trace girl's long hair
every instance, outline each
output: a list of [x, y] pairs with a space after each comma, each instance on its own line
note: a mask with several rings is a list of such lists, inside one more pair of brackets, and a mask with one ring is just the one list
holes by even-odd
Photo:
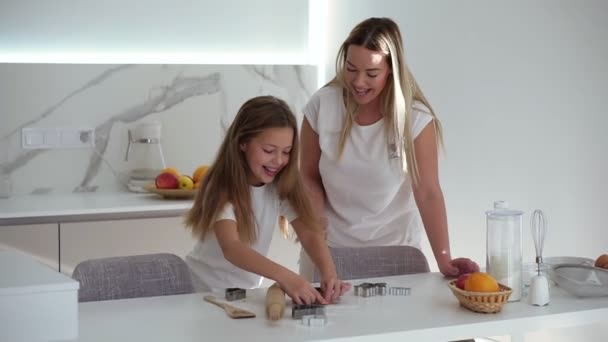
[[433, 110], [406, 64], [401, 34], [398, 25], [392, 20], [388, 18], [370, 18], [356, 25], [339, 49], [336, 61], [336, 76], [328, 85], [340, 85], [344, 90], [344, 98], [347, 115], [341, 134], [338, 153], [342, 154], [346, 140], [349, 136], [358, 107], [352, 96], [345, 78], [345, 69], [348, 47], [352, 45], [362, 46], [369, 50], [380, 52], [386, 57], [387, 64], [392, 71], [381, 94], [382, 111], [386, 124], [387, 147], [389, 154], [397, 152], [403, 171], [410, 174], [415, 183], [419, 178], [418, 170], [413, 145], [411, 122], [414, 101], [419, 101], [427, 107], [432, 116], [436, 135], [439, 146], [443, 146], [442, 127]]
[[[234, 208], [239, 236], [242, 242], [253, 243], [256, 239], [256, 223], [252, 208], [248, 178], [249, 168], [244, 153], [239, 147], [267, 129], [287, 127], [293, 129], [293, 141], [288, 164], [275, 176], [273, 181], [280, 199], [285, 200], [290, 204], [306, 227], [320, 233], [320, 228], [315, 218], [298, 170], [297, 164], [299, 149], [296, 117], [284, 101], [272, 96], [259, 96], [246, 101], [241, 107], [227, 132], [213, 163], [205, 175], [195, 198], [193, 206], [186, 216], [185, 223], [196, 238], [203, 239], [212, 230], [218, 214], [229, 201]], [[278, 222], [283, 233], [287, 235], [287, 221], [282, 217]]]

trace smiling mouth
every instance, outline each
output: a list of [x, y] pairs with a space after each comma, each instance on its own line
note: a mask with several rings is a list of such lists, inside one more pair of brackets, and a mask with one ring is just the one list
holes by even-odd
[[270, 176], [274, 176], [278, 173], [279, 169], [280, 168], [272, 168], [264, 166], [263, 167], [263, 168], [266, 174]]
[[354, 87], [353, 88], [354, 93], [358, 96], [363, 96], [368, 94], [371, 90], [372, 89], [362, 89]]

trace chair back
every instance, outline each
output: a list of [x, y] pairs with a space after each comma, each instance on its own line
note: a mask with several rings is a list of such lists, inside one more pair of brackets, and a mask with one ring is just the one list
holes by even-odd
[[192, 293], [194, 292], [190, 269], [181, 257], [173, 254], [162, 253], [153, 254], [113, 257], [86, 260], [79, 263], [73, 271], [72, 278], [80, 282], [79, 297], [79, 302], [95, 301], [180, 294]]
[[[409, 246], [373, 246], [371, 247], [355, 247], [329, 248], [339, 277], [343, 280], [369, 278], [391, 276], [416, 273], [430, 272], [427, 260], [423, 253], [417, 248]], [[320, 278], [317, 270], [315, 270], [313, 281], [318, 282]]]

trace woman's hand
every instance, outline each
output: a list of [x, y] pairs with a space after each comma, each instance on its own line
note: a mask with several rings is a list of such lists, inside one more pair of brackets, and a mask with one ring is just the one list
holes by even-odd
[[470, 259], [466, 258], [456, 258], [443, 263], [438, 264], [440, 272], [447, 277], [457, 277], [460, 275], [479, 271], [479, 267], [477, 263]]
[[333, 303], [337, 302], [340, 297], [351, 288], [351, 284], [346, 282], [342, 282], [335, 273], [329, 275], [323, 276], [322, 274], [321, 286], [324, 295], [324, 299], [329, 303]]
[[297, 304], [311, 304], [317, 302], [321, 304], [325, 304], [329, 303], [325, 299], [312, 285], [312, 284], [302, 277], [290, 271], [283, 279], [276, 279], [280, 286], [291, 299]]

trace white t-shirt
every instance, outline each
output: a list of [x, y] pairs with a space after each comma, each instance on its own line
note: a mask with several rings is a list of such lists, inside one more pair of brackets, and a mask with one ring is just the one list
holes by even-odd
[[[194, 276], [197, 290], [206, 291], [229, 288], [239, 288], [248, 289], [260, 287], [263, 280], [261, 276], [241, 269], [234, 265], [224, 258], [223, 253], [214, 232], [210, 231], [204, 240], [199, 240], [185, 260], [190, 267]], [[296, 214], [287, 200], [283, 201], [279, 199], [275, 185], [271, 183], [258, 187], [250, 187], [252, 208], [254, 213], [257, 239], [250, 247], [262, 255], [267, 255], [274, 231], [277, 227], [279, 216], [283, 216], [290, 222], [296, 219]], [[236, 221], [233, 205], [228, 202], [218, 216], [217, 221], [226, 219]]]
[[[325, 211], [328, 221], [328, 244], [332, 247], [351, 247], [401, 245], [408, 245], [420, 248], [421, 235], [423, 226], [413, 194], [411, 178], [399, 171], [399, 159], [394, 156], [389, 157], [383, 118], [372, 125], [360, 126], [354, 122], [350, 135], [346, 141], [342, 155], [338, 160], [338, 148], [340, 136], [346, 114], [341, 87], [327, 86], [317, 91], [308, 102], [303, 111], [313, 130], [318, 134], [321, 153], [319, 164], [319, 169], [326, 195]], [[412, 121], [413, 138], [417, 137], [432, 119], [428, 109], [423, 103], [415, 102]]]

